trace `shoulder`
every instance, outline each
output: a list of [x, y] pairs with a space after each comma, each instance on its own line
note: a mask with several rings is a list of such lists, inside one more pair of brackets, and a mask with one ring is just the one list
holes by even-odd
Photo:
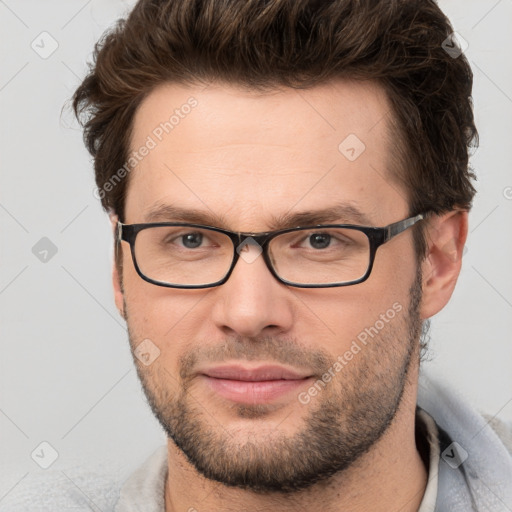
[[72, 467], [74, 468], [52, 469], [40, 471], [19, 472], [11, 471], [1, 473], [2, 489], [0, 496], [0, 512], [20, 512], [24, 511], [39, 512], [57, 511], [61, 512], [72, 511], [76, 512], [81, 511], [101, 510], [105, 512], [112, 512], [119, 497], [119, 493], [122, 482], [122, 476], [101, 471], [88, 470]]
[[484, 413], [482, 415], [489, 425], [497, 435], [503, 444], [511, 455], [512, 457], [512, 423], [507, 423], [497, 418]]

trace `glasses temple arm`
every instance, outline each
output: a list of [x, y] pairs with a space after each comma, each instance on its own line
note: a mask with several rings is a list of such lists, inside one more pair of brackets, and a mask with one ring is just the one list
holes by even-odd
[[421, 220], [425, 218], [424, 214], [419, 214], [414, 217], [411, 217], [402, 221], [397, 222], [392, 224], [387, 227], [387, 235], [386, 239], [389, 240], [407, 229]]

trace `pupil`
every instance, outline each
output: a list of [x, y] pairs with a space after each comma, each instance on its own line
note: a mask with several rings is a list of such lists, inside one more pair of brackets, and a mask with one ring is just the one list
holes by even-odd
[[327, 234], [315, 234], [310, 237], [312, 247], [316, 248], [317, 249], [322, 249], [328, 247], [330, 242], [331, 236]]
[[191, 233], [182, 237], [183, 239], [183, 243], [186, 248], [196, 248], [201, 245], [203, 235], [199, 233]]

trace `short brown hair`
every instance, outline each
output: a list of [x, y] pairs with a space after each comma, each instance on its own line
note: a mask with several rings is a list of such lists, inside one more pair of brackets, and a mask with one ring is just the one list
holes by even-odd
[[[124, 203], [128, 179], [121, 180], [106, 193], [105, 185], [126, 164], [134, 115], [142, 100], [157, 86], [167, 82], [194, 84], [221, 81], [257, 90], [281, 87], [306, 88], [342, 77], [376, 81], [385, 88], [392, 106], [391, 120], [396, 142], [397, 166], [393, 173], [408, 192], [410, 213], [431, 212], [439, 214], [455, 209], [470, 209], [475, 190], [471, 182], [475, 177], [468, 165], [470, 147], [478, 142], [471, 101], [473, 74], [464, 54], [455, 57], [443, 47], [454, 30], [434, 0], [140, 0], [126, 19], [118, 21], [96, 45], [90, 72], [73, 95], [73, 108], [84, 129], [84, 141], [94, 160], [95, 175], [104, 208], [124, 217]], [[415, 232], [416, 253], [420, 260], [427, 247], [420, 227]]]

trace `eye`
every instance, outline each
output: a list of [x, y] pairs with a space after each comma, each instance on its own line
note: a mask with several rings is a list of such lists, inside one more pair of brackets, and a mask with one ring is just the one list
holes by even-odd
[[170, 249], [196, 249], [204, 246], [209, 237], [200, 231], [185, 231], [174, 228], [172, 229], [168, 229], [166, 233], [161, 237], [161, 247], [167, 250]]
[[309, 232], [304, 236], [304, 234], [297, 246], [306, 249], [322, 250], [329, 249], [343, 250], [354, 244], [354, 240], [350, 238], [342, 230], [331, 230], [327, 231]]
[[175, 226], [158, 228], [154, 229], [155, 241], [163, 250], [167, 251], [196, 252], [229, 247], [230, 243], [229, 239], [226, 235], [210, 230], [206, 230], [193, 227]]
[[312, 247], [316, 249], [324, 249], [330, 245], [331, 239], [331, 235], [324, 233], [316, 233], [309, 236], [309, 241]]
[[178, 238], [182, 240], [183, 246], [186, 248], [191, 249], [199, 247], [202, 243], [203, 239], [203, 235], [204, 234], [195, 232], [193, 233], [187, 233], [178, 237]]

